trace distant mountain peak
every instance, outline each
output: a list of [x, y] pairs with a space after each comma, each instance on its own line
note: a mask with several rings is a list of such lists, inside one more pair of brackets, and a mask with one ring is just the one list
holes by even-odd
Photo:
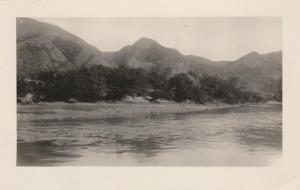
[[255, 57], [261, 55], [261, 54], [255, 51], [252, 51], [250, 52], [244, 56], [242, 57]]
[[255, 51], [251, 51], [251, 52], [243, 56], [236, 60], [236, 61], [243, 60], [248, 59], [246, 60], [250, 59], [253, 60], [251, 59], [255, 59], [261, 56], [261, 54]]
[[147, 47], [154, 44], [156, 45], [160, 45], [158, 42], [152, 39], [146, 37], [142, 37], [133, 44], [135, 46]]

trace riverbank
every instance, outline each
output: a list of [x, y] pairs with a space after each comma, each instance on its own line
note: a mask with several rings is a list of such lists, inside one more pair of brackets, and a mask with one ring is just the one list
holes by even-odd
[[184, 103], [180, 104], [176, 103], [163, 103], [159, 104], [145, 103], [132, 104], [128, 103], [109, 103], [105, 102], [93, 103], [74, 103], [72, 104], [60, 102], [53, 103], [48, 103], [25, 105], [17, 104], [18, 112], [18, 120], [53, 120], [51, 119], [60, 120], [81, 120], [96, 119], [119, 118], [131, 118], [152, 116], [156, 115], [165, 114], [188, 113], [205, 111], [206, 110], [220, 109], [223, 108], [236, 107], [241, 106], [237, 104], [233, 105], [227, 104], [208, 104], [204, 105], [191, 103]]

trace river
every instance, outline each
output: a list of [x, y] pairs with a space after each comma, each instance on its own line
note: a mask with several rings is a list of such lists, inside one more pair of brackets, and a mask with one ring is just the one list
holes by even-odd
[[[121, 118], [81, 120], [62, 120], [48, 119], [38, 120], [18, 119], [17, 136], [17, 166], [24, 166], [264, 166], [269, 165], [280, 159], [282, 148], [282, 104], [264, 104], [220, 109], [186, 114], [165, 114], [131, 119]], [[26, 106], [22, 106], [22, 110], [18, 109], [18, 117], [21, 111], [26, 115]], [[36, 111], [36, 117], [45, 113]]]

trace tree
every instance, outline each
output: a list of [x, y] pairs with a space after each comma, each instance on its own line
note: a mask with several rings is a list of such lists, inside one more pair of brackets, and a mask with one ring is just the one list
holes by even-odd
[[281, 77], [277, 80], [276, 84], [277, 83], [275, 92], [274, 93], [274, 99], [279, 102], [282, 102], [282, 77]]
[[178, 102], [182, 102], [188, 100], [190, 97], [190, 91], [192, 84], [192, 82], [188, 74], [184, 73], [179, 73], [181, 74], [174, 75], [174, 76], [170, 78], [169, 83], [170, 87], [174, 94], [174, 100]]

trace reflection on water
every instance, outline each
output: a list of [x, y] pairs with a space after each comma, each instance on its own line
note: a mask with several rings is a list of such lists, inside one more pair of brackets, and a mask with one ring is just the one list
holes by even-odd
[[[157, 165], [166, 166], [230, 166], [267, 165], [272, 160], [280, 156], [282, 145], [282, 135], [281, 104], [268, 104], [257, 106], [246, 106], [207, 111], [199, 113], [179, 114], [169, 114], [144, 118], [126, 119], [114, 118], [116, 119], [94, 120], [59, 120], [52, 119], [46, 120], [18, 120], [18, 138], [17, 147], [18, 153], [17, 164], [26, 166], [33, 165], [39, 166], [56, 165], [123, 165], [127, 166], [134, 165], [153, 166]], [[49, 114], [47, 108], [43, 107], [44, 112]], [[23, 114], [27, 111], [22, 110]]]

